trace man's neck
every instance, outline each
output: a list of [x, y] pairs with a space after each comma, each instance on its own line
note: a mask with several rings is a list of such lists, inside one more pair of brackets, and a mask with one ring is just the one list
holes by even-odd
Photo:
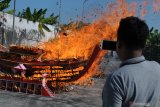
[[123, 61], [133, 58], [142, 56], [142, 50], [128, 51], [128, 49], [125, 53], [125, 54], [122, 61]]

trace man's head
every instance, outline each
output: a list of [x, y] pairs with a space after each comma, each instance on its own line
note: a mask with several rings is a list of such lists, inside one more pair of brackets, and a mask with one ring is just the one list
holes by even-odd
[[[121, 60], [123, 60], [127, 59], [123, 57], [131, 57], [133, 56], [128, 54], [134, 54], [137, 52], [141, 52], [142, 54], [143, 47], [144, 49], [146, 43], [146, 39], [149, 34], [149, 29], [146, 23], [142, 20], [136, 17], [130, 16], [132, 17], [127, 17], [123, 19], [121, 19], [117, 34], [117, 51], [119, 56]], [[134, 58], [135, 55], [133, 55]]]

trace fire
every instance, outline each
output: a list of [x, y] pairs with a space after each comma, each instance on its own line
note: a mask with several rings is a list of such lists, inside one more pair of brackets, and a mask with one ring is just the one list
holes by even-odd
[[160, 0], [154, 0], [153, 5], [153, 11], [159, 11], [160, 9], [159, 4], [160, 6]]
[[[105, 12], [98, 19], [91, 23], [86, 25], [79, 29], [76, 29], [76, 22], [69, 30], [69, 34], [65, 35], [62, 33], [59, 34], [59, 37], [42, 44], [41, 47], [42, 48], [47, 52], [42, 58], [43, 59], [52, 60], [56, 60], [72, 58], [80, 58], [89, 60], [94, 48], [100, 41], [104, 39], [109, 40], [116, 40], [116, 32], [119, 25], [119, 23], [120, 19], [129, 16], [135, 16], [137, 11], [137, 3], [133, 2], [134, 3], [128, 3], [124, 0], [117, 0], [117, 1], [107, 5]], [[98, 66], [97, 66], [105, 53], [106, 52], [100, 52], [98, 56], [93, 63], [88, 71], [88, 73], [80, 79], [77, 83], [84, 81], [87, 78], [91, 77], [94, 73], [99, 71]], [[147, 13], [146, 9], [145, 9], [148, 3], [146, 1], [142, 3], [142, 7], [140, 13], [142, 17]]]
[[89, 24], [80, 29], [75, 29], [76, 24], [71, 28], [70, 33], [66, 36], [61, 33], [59, 38], [57, 38], [48, 42], [44, 43], [42, 48], [49, 52], [42, 58], [47, 59], [59, 59], [74, 58], [83, 57], [84, 59], [88, 59], [92, 53], [93, 50], [96, 44], [99, 44], [100, 41], [104, 39], [111, 40], [116, 40], [116, 33], [118, 25], [120, 19], [125, 17], [127, 16], [131, 16], [136, 14], [136, 7], [135, 3], [129, 4], [124, 1], [126, 0], [119, 0], [115, 3], [113, 3], [108, 6], [105, 13], [98, 19], [92, 23]]

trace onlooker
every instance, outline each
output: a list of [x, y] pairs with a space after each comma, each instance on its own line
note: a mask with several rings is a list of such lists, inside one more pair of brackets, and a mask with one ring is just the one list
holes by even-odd
[[160, 107], [159, 103], [160, 97], [160, 66], [157, 62], [153, 61], [147, 61], [142, 54], [142, 52], [144, 48], [146, 43], [146, 39], [149, 34], [149, 29], [146, 23], [142, 20], [136, 17], [130, 16], [132, 17], [128, 17], [121, 20], [120, 23], [117, 34], [117, 53], [119, 57], [122, 62], [119, 69], [111, 74], [107, 79], [107, 80], [104, 87], [102, 95], [103, 103], [103, 107]]

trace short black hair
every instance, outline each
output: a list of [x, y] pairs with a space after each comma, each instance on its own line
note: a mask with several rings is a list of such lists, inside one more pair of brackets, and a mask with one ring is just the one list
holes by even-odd
[[146, 43], [147, 36], [149, 35], [149, 29], [146, 23], [142, 20], [137, 17], [131, 16], [129, 17], [127, 17], [123, 19], [121, 19], [117, 34], [117, 39], [120, 45], [122, 44], [120, 43], [124, 43], [125, 44], [127, 49], [131, 50], [135, 50], [142, 49], [145, 47]]

